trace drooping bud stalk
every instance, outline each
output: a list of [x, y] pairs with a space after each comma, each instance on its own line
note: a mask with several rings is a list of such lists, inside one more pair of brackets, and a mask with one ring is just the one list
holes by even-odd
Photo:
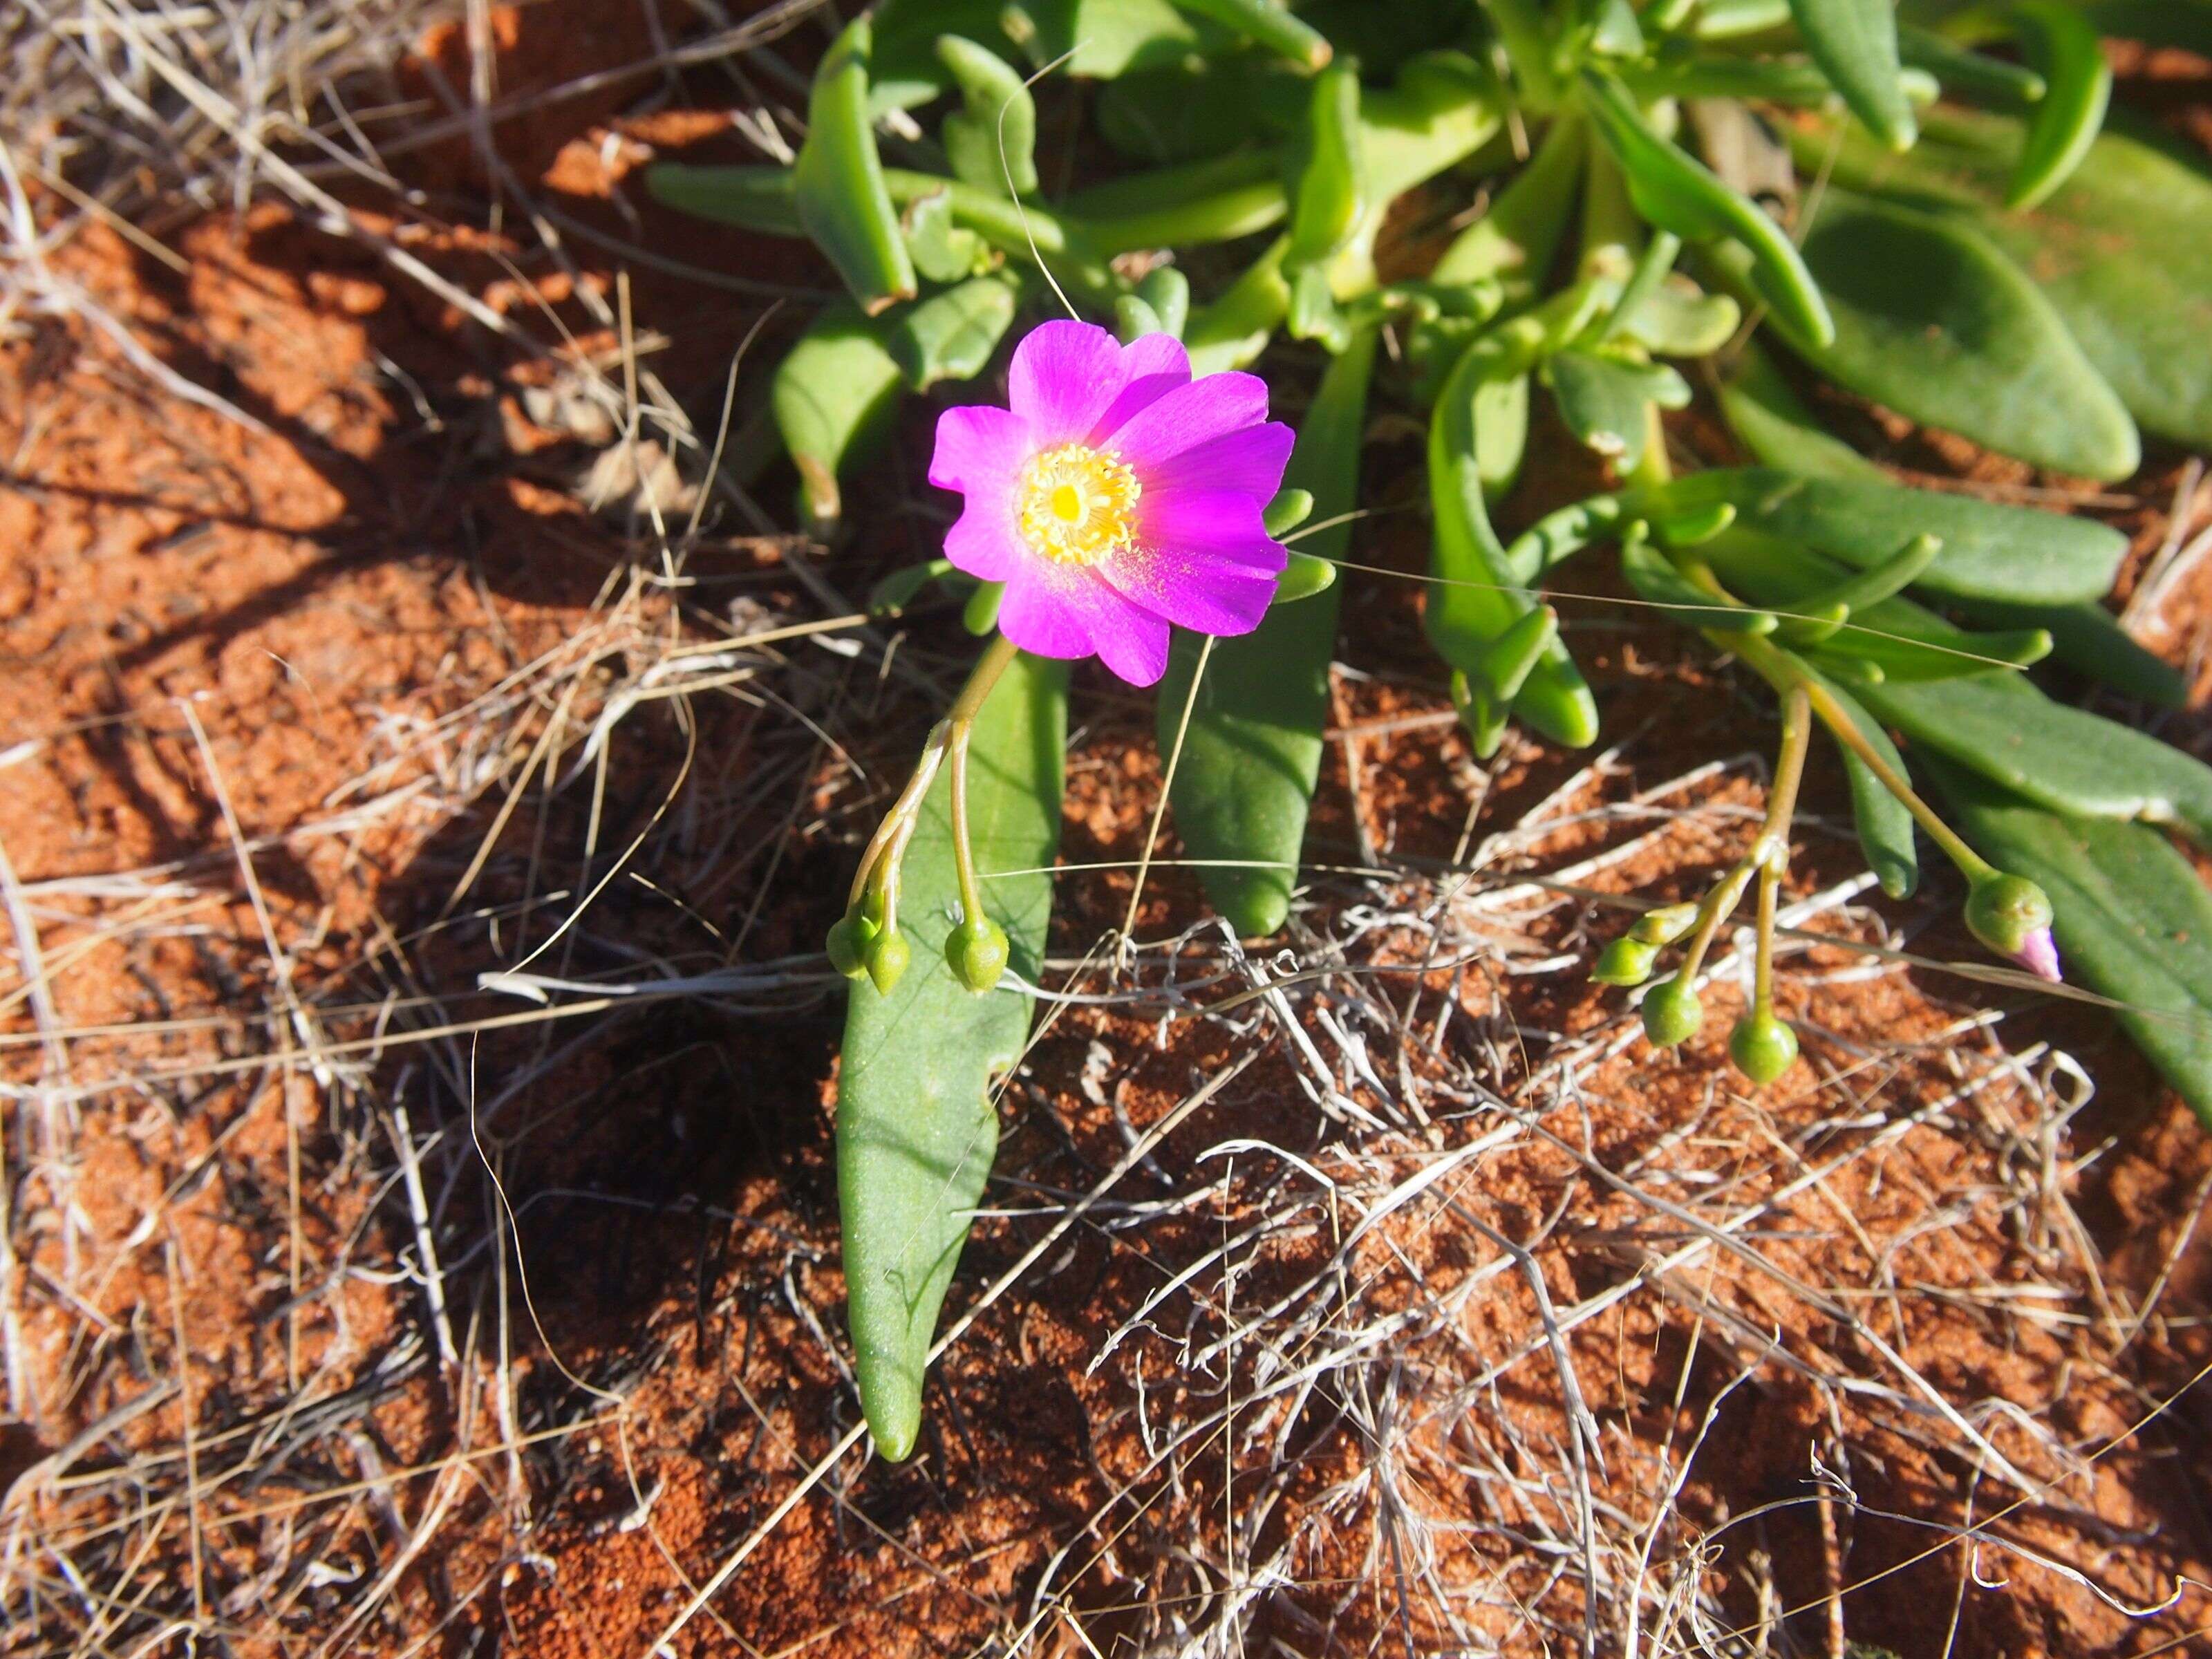
[[1964, 910], [1969, 929], [1984, 945], [2047, 981], [2058, 982], [2063, 977], [2052, 930], [2053, 908], [2046, 893], [2037, 883], [2009, 872], [1996, 872], [1974, 880]]
[[1697, 921], [1699, 906], [1691, 902], [1682, 902], [1656, 908], [1645, 913], [1632, 928], [1629, 938], [1656, 947], [1672, 943], [1688, 932]]

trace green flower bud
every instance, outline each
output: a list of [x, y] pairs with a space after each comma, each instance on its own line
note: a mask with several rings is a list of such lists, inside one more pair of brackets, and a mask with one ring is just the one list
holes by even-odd
[[1660, 947], [1631, 937], [1624, 937], [1612, 941], [1601, 954], [1590, 976], [1594, 983], [1631, 988], [1643, 984], [1649, 979]]
[[1771, 1014], [1753, 1012], [1739, 1020], [1730, 1035], [1729, 1051], [1735, 1066], [1755, 1084], [1764, 1085], [1774, 1083], [1788, 1070], [1799, 1054], [1799, 1042], [1791, 1026]]
[[1689, 931], [1697, 921], [1698, 907], [1692, 902], [1683, 902], [1657, 908], [1645, 913], [1630, 931], [1629, 938], [1656, 946], [1672, 943]]
[[877, 932], [876, 925], [857, 910], [844, 916], [829, 930], [824, 945], [832, 964], [842, 975], [857, 980], [866, 973], [866, 951]]
[[1692, 986], [1680, 975], [1654, 984], [1643, 1002], [1641, 1012], [1646, 1036], [1654, 1045], [1667, 1048], [1676, 1047], [1697, 1033], [1703, 1021], [1702, 1006]]
[[1003, 928], [986, 916], [977, 916], [963, 921], [947, 934], [945, 949], [946, 958], [956, 977], [972, 993], [981, 994], [994, 989], [1009, 961], [1010, 944]]
[[902, 935], [896, 932], [880, 933], [868, 945], [866, 956], [866, 972], [879, 994], [889, 996], [904, 974], [910, 961], [910, 949]]
[[2038, 884], [2021, 877], [2002, 872], [1983, 878], [1973, 884], [1965, 908], [1965, 921], [1976, 938], [1996, 954], [2008, 957], [2018, 957], [2039, 933], [2048, 931], [2054, 915], [2050, 899]]

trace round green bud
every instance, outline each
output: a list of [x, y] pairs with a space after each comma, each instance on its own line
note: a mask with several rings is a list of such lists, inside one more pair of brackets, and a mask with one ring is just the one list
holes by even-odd
[[1698, 1030], [1703, 1018], [1702, 1006], [1692, 986], [1679, 975], [1654, 984], [1642, 1004], [1641, 1013], [1647, 1038], [1656, 1046], [1671, 1048], [1686, 1041]]
[[866, 971], [878, 994], [888, 996], [904, 974], [910, 960], [910, 949], [902, 935], [896, 932], [879, 933], [868, 946], [866, 956]]
[[1009, 940], [1002, 927], [988, 917], [979, 916], [964, 921], [947, 934], [945, 949], [946, 958], [956, 977], [969, 992], [980, 994], [994, 990], [1007, 964], [1010, 952]]
[[1799, 1054], [1799, 1042], [1791, 1026], [1771, 1014], [1753, 1012], [1739, 1020], [1730, 1035], [1729, 1051], [1735, 1066], [1755, 1084], [1764, 1085], [1774, 1083], [1785, 1073]]
[[1697, 921], [1698, 907], [1691, 902], [1656, 908], [1645, 913], [1630, 931], [1629, 938], [1656, 946], [1670, 944], [1688, 932]]
[[864, 915], [854, 911], [843, 917], [829, 930], [824, 945], [833, 967], [846, 977], [858, 979], [866, 973], [866, 952], [877, 932], [876, 926]]
[[2045, 892], [2034, 882], [2016, 875], [2001, 872], [1984, 878], [1973, 884], [1965, 908], [1965, 921], [1975, 937], [1995, 953], [2010, 958], [2020, 955], [2037, 933], [2051, 927], [2054, 908]]
[[1649, 979], [1660, 947], [1631, 937], [1624, 937], [1612, 941], [1600, 954], [1590, 976], [1595, 983], [1631, 988], [1643, 984]]

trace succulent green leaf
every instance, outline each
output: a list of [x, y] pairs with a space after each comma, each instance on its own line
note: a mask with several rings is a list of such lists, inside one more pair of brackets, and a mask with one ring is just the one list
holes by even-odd
[[[1018, 1060], [1030, 1023], [1030, 999], [1011, 989], [974, 994], [958, 980], [945, 953], [958, 901], [949, 818], [949, 774], [939, 774], [904, 859], [900, 931], [912, 939], [908, 966], [889, 996], [856, 982], [847, 1015], [836, 1120], [839, 1189], [849, 1317], [861, 1403], [878, 1448], [894, 1462], [910, 1454], [918, 1431], [925, 1369], [939, 1310], [989, 1171], [998, 1137], [992, 1083]], [[1053, 890], [1048, 872], [996, 876], [992, 872], [1048, 872], [1057, 853], [1065, 722], [1065, 665], [1021, 657], [1006, 670], [975, 722], [969, 758], [971, 839], [990, 913], [1009, 934], [1016, 970], [1033, 980], [1043, 949]]]
[[880, 319], [870, 319], [848, 303], [841, 302], [823, 311], [778, 366], [771, 388], [771, 406], [777, 428], [800, 476], [802, 514], [819, 533], [830, 534], [842, 514], [840, 476], [864, 459], [883, 435], [906, 378], [901, 361], [886, 343], [887, 328]]
[[1774, 632], [1778, 620], [1771, 613], [1729, 603], [1696, 584], [1640, 532], [1641, 526], [1632, 526], [1620, 544], [1622, 574], [1638, 597], [1653, 605], [1667, 607], [1672, 619], [1683, 625], [1717, 632], [1762, 635]]
[[1905, 63], [1934, 76], [1946, 92], [1961, 94], [2002, 108], [2021, 110], [2044, 99], [2049, 88], [2042, 76], [2030, 68], [1977, 52], [1936, 31], [1900, 24], [1899, 36], [1900, 56]]
[[1353, 68], [1340, 65], [1330, 68], [1315, 79], [1292, 202], [1286, 268], [1294, 270], [1328, 259], [1345, 245], [1357, 226], [1363, 209], [1359, 81]]
[[2132, 1038], [2208, 1127], [2212, 1127], [2212, 900], [2192, 866], [2155, 829], [2054, 812], [1958, 767], [1931, 768], [1966, 838], [1986, 857], [2041, 885], [2054, 905], [2053, 931], [2069, 977], [2123, 1005], [2118, 1017]]
[[2142, 820], [2175, 828], [2199, 842], [2212, 842], [2212, 768], [2145, 733], [2049, 699], [2017, 674], [1995, 674], [1911, 685], [1885, 685], [1863, 693], [1868, 707], [1915, 742], [2051, 811], [2086, 817]]
[[872, 21], [863, 15], [841, 33], [817, 70], [809, 100], [807, 137], [793, 169], [793, 200], [800, 223], [837, 270], [865, 312], [873, 314], [916, 293], [915, 274], [878, 154], [869, 105], [869, 58], [872, 40]]
[[2029, 63], [2045, 80], [2046, 92], [2030, 111], [2026, 140], [2006, 192], [2006, 205], [2015, 210], [2041, 204], [2076, 170], [2100, 131], [2110, 101], [2113, 77], [2096, 27], [2076, 7], [2062, 0], [2015, 0], [2008, 10]]
[[1553, 120], [1530, 160], [1497, 197], [1485, 214], [1457, 235], [1434, 268], [1431, 280], [1440, 286], [1516, 277], [1529, 284], [1540, 282], [1555, 261], [1580, 191], [1589, 139], [1589, 124], [1570, 112]]
[[[1838, 181], [1966, 219], [2033, 277], [2088, 357], [2146, 431], [2197, 448], [2212, 446], [2212, 376], [2203, 370], [2204, 340], [2212, 337], [2212, 183], [2201, 165], [2161, 146], [2163, 141], [2109, 131], [2097, 139], [2073, 177], [2031, 211], [2008, 213], [2002, 201], [2023, 143], [2021, 124], [2002, 116], [1948, 110], [1926, 120], [1922, 142], [1909, 156], [1893, 156], [1847, 131], [1833, 155]], [[1829, 139], [1814, 131], [1792, 137], [1802, 165], [1814, 165], [1829, 154]]]
[[1138, 283], [1135, 296], [1149, 306], [1158, 320], [1160, 331], [1181, 337], [1189, 318], [1189, 284], [1188, 277], [1176, 267], [1162, 265], [1147, 273]]
[[1334, 52], [1327, 38], [1282, 5], [1267, 0], [1175, 0], [1184, 10], [1217, 23], [1278, 53], [1308, 70], [1319, 70], [1329, 64]]
[[1834, 313], [1835, 337], [1825, 346], [1781, 324], [1793, 348], [1838, 383], [1922, 422], [1960, 434], [1991, 448], [2060, 471], [2106, 480], [2127, 477], [2140, 463], [2140, 441], [2127, 409], [2082, 349], [2054, 307], [2009, 258], [1968, 224], [1832, 187], [1822, 198], [1802, 251]]
[[[1244, 937], [1265, 936], [1279, 930], [1287, 915], [1330, 713], [1329, 667], [1335, 644], [1340, 592], [1333, 585], [1297, 603], [1273, 605], [1254, 633], [1215, 642], [1193, 708], [1170, 790], [1175, 823], [1213, 906]], [[1377, 336], [1371, 327], [1356, 331], [1346, 350], [1332, 361], [1302, 424], [1285, 477], [1291, 487], [1310, 492], [1316, 525], [1350, 512], [1357, 499], [1361, 441]], [[1172, 749], [1199, 656], [1193, 640], [1179, 637], [1157, 703], [1163, 753]], [[1353, 526], [1348, 518], [1300, 537], [1297, 550], [1331, 562], [1345, 556]]]
[[1620, 164], [1638, 210], [1651, 222], [1694, 243], [1735, 240], [1748, 252], [1752, 283], [1773, 313], [1794, 334], [1820, 346], [1833, 340], [1834, 325], [1818, 285], [1790, 237], [1775, 221], [1650, 127], [1620, 82], [1601, 71], [1587, 69], [1581, 78], [1584, 100], [1604, 140]]
[[1998, 629], [2031, 629], [2046, 631], [2052, 638], [2054, 659], [2090, 678], [2131, 697], [2161, 708], [2179, 708], [2186, 704], [2189, 686], [2180, 672], [2136, 642], [2109, 612], [2098, 604], [2051, 606], [2011, 605], [1997, 601], [1953, 599], [1949, 607], [1971, 623]]
[[1923, 534], [1937, 538], [1943, 547], [1916, 583], [1920, 589], [1948, 596], [2057, 605], [2100, 598], [2110, 588], [2127, 543], [2118, 532], [2093, 520], [1867, 479], [1795, 477], [1770, 469], [1724, 469], [1691, 475], [1628, 498], [1629, 514], [1657, 519], [1725, 500], [1737, 507], [1739, 525], [1817, 551], [1862, 570], [1884, 563], [1911, 539]]
[[1705, 356], [1718, 350], [1734, 336], [1741, 320], [1741, 308], [1730, 295], [1705, 293], [1686, 276], [1671, 276], [1649, 293], [1619, 321], [1620, 334], [1656, 356], [1683, 358]]
[[955, 224], [949, 191], [939, 191], [907, 204], [900, 221], [908, 251], [920, 276], [933, 282], [955, 282], [975, 274], [991, 258], [977, 233]]
[[1893, 150], [1909, 149], [1917, 135], [1914, 116], [1901, 84], [1898, 32], [1893, 0], [1791, 0], [1791, 11], [1810, 52], [1853, 112], [1881, 143]]
[[[1916, 890], [1920, 874], [1912, 813], [1850, 747], [1839, 741], [1837, 747], [1844, 763], [1857, 836], [1869, 865], [1886, 894], [1893, 898], [1907, 897]], [[1886, 729], [1849, 693], [1832, 681], [1821, 680], [1835, 707], [1843, 711], [1863, 741], [1900, 777], [1907, 776], [1905, 763]]]
[[[1431, 586], [1425, 598], [1423, 626], [1441, 656], [1475, 684], [1485, 679], [1485, 664], [1498, 639], [1534, 607], [1492, 527], [1485, 501], [1477, 432], [1478, 389], [1485, 383], [1528, 373], [1538, 340], [1508, 329], [1468, 347], [1439, 396], [1431, 420], [1428, 457], [1432, 524]], [[1514, 709], [1536, 730], [1568, 747], [1584, 746], [1596, 738], [1597, 721], [1594, 699], [1561, 643], [1555, 640], [1516, 697]], [[1480, 735], [1502, 732], [1501, 712], [1492, 709], [1469, 725]]]
[[1036, 112], [1033, 98], [1023, 78], [1002, 57], [972, 41], [950, 33], [938, 38], [935, 53], [960, 88], [963, 109], [944, 118], [941, 131], [947, 158], [955, 176], [975, 188], [996, 191], [1026, 197], [1039, 187], [1035, 162]]
[[985, 368], [1012, 320], [1021, 299], [1018, 283], [1000, 275], [976, 277], [934, 295], [897, 314], [888, 331], [888, 346], [908, 386], [917, 392], [943, 380], [972, 380]]
[[1747, 342], [1718, 388], [1722, 410], [1731, 428], [1753, 457], [1765, 466], [1806, 477], [1891, 484], [1887, 472], [1820, 427], [1796, 393], [1755, 342]]
[[1641, 462], [1651, 429], [1650, 408], [1681, 409], [1691, 401], [1690, 387], [1675, 371], [1664, 366], [1635, 362], [1611, 354], [1570, 349], [1555, 354], [1547, 362], [1547, 372], [1565, 424], [1577, 441], [1614, 462], [1623, 471], [1632, 471]]

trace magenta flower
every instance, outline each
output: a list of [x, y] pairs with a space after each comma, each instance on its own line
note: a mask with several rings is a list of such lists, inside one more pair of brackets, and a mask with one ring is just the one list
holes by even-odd
[[929, 482], [965, 496], [965, 508], [945, 538], [945, 554], [957, 568], [1005, 586], [998, 625], [1013, 644], [1040, 656], [1072, 659], [1096, 653], [1113, 672], [1136, 686], [1157, 683], [1166, 666], [1170, 623], [1218, 636], [1246, 634], [1259, 625], [1287, 561], [1286, 550], [1266, 533], [1261, 512], [1278, 491], [1294, 436], [1288, 426], [1267, 421], [1266, 385], [1255, 376], [1231, 371], [1193, 380], [1187, 352], [1174, 337], [1155, 333], [1121, 347], [1106, 330], [1078, 321], [1050, 321], [1034, 329], [1014, 350], [1009, 376], [1009, 408], [959, 406], [940, 416]]

